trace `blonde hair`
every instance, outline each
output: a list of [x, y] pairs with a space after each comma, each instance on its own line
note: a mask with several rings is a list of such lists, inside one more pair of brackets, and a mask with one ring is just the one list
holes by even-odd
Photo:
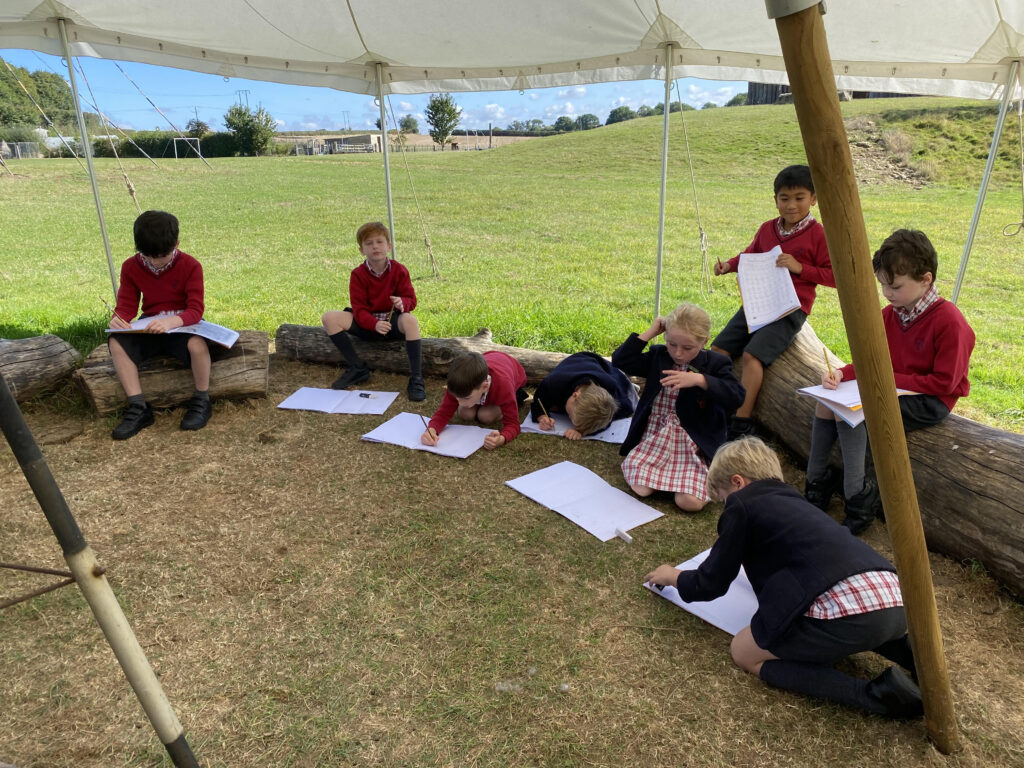
[[750, 482], [767, 479], [784, 480], [778, 455], [758, 437], [745, 437], [724, 444], [717, 450], [708, 470], [707, 489], [710, 496], [718, 499], [729, 489], [731, 476], [739, 475]]
[[593, 382], [587, 382], [577, 388], [578, 396], [575, 403], [574, 412], [574, 427], [584, 436], [591, 434], [608, 426], [614, 416], [617, 406], [615, 399], [606, 389]]
[[700, 307], [691, 303], [683, 303], [676, 307], [665, 317], [664, 322], [666, 329], [673, 328], [683, 331], [702, 343], [706, 343], [710, 335], [711, 322], [708, 313]]

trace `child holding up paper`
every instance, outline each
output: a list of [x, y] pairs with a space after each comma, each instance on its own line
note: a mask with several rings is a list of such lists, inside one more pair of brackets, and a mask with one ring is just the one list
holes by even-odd
[[467, 421], [476, 420], [484, 424], [491, 424], [501, 420], [502, 430], [494, 430], [485, 438], [484, 447], [490, 451], [513, 440], [521, 432], [518, 408], [528, 395], [523, 388], [526, 383], [526, 374], [521, 364], [508, 354], [498, 351], [490, 351], [482, 354], [473, 352], [465, 353], [454, 359], [449, 367], [446, 391], [439, 407], [430, 420], [421, 438], [423, 445], [437, 446], [439, 435], [455, 414]]
[[[939, 296], [933, 284], [937, 270], [937, 253], [925, 234], [920, 231], [899, 229], [887, 238], [873, 256], [872, 266], [888, 304], [881, 311], [897, 388], [919, 393], [898, 398], [905, 432], [938, 424], [949, 414], [959, 397], [969, 394], [968, 367], [976, 336], [956, 306]], [[820, 402], [816, 407], [811, 438], [805, 492], [807, 500], [825, 511], [839, 484], [837, 475], [828, 464], [833, 445], [838, 438], [843, 457], [844, 524], [856, 535], [867, 529], [881, 507], [877, 483], [864, 472], [868, 436], [864, 422], [853, 428]], [[852, 364], [823, 373], [822, 386], [834, 390], [841, 381], [856, 379]]]
[[[706, 503], [707, 466], [726, 438], [728, 415], [743, 401], [744, 389], [734, 376], [731, 361], [723, 355], [704, 349], [710, 330], [710, 318], [702, 308], [692, 304], [681, 304], [666, 317], [659, 317], [641, 334], [634, 333], [612, 354], [612, 364], [628, 375], [647, 377], [627, 436], [620, 449], [625, 458], [622, 467], [624, 476], [631, 489], [641, 497], [649, 496], [656, 490], [673, 491], [675, 504], [686, 512], [698, 512]], [[646, 344], [663, 333], [666, 341], [645, 351]]]
[[833, 668], [839, 660], [859, 652], [873, 651], [915, 674], [898, 577], [892, 564], [812, 505], [784, 481], [778, 456], [758, 438], [744, 438], [724, 445], [715, 456], [708, 473], [708, 492], [725, 502], [718, 526], [718, 537], [707, 558], [696, 570], [680, 571], [664, 563], [645, 577], [653, 586], [675, 586], [685, 602], [712, 600], [724, 594], [743, 566], [759, 604], [748, 626], [738, 632], [731, 643], [731, 656], [738, 666], [772, 686], [894, 718], [917, 717], [923, 713], [920, 691], [914, 681], [895, 665], [870, 681], [851, 676]]
[[596, 353], [584, 351], [570, 355], [555, 366], [536, 388], [530, 416], [542, 430], [550, 431], [556, 422], [547, 413], [566, 412], [574, 427], [565, 431], [565, 437], [573, 441], [603, 431], [613, 420], [630, 417], [637, 403], [636, 390], [625, 374]]
[[[752, 415], [763, 380], [764, 370], [788, 348], [811, 312], [816, 296], [816, 285], [836, 286], [823, 228], [810, 211], [816, 200], [810, 169], [805, 165], [792, 165], [783, 169], [774, 179], [774, 200], [779, 216], [762, 224], [745, 253], [765, 253], [778, 246], [784, 252], [777, 258], [776, 265], [788, 269], [801, 307], [750, 334], [742, 305], [712, 342], [711, 350], [733, 357], [743, 354], [742, 381], [747, 395], [729, 424], [729, 439], [753, 433]], [[714, 268], [715, 276], [737, 271], [741, 254], [725, 262], [718, 261]]]

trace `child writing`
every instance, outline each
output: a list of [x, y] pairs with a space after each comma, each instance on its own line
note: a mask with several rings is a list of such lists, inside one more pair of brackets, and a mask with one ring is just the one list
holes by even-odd
[[586, 436], [602, 431], [615, 419], [626, 418], [632, 414], [637, 402], [636, 390], [625, 374], [614, 367], [603, 357], [593, 352], [580, 352], [568, 356], [552, 369], [536, 388], [530, 416], [542, 430], [548, 431], [554, 428], [555, 422], [545, 411], [555, 413], [566, 412], [574, 427], [565, 431], [565, 437], [571, 440], [579, 440]]
[[461, 355], [453, 360], [448, 370], [446, 391], [439, 407], [430, 420], [420, 440], [423, 444], [432, 446], [437, 444], [441, 432], [456, 413], [462, 419], [469, 421], [477, 420], [483, 424], [491, 424], [501, 420], [502, 427], [486, 436], [483, 446], [490, 451], [513, 440], [520, 432], [518, 404], [526, 399], [526, 374], [521, 364], [508, 354], [498, 351], [490, 351], [482, 354], [472, 352]]
[[179, 250], [179, 221], [168, 212], [151, 210], [140, 214], [134, 222], [133, 231], [137, 253], [122, 264], [115, 309], [109, 325], [114, 329], [128, 329], [141, 304], [141, 318], [156, 317], [145, 327], [145, 334], [111, 333], [108, 338], [108, 346], [117, 377], [127, 396], [127, 406], [111, 435], [114, 440], [128, 439], [155, 422], [153, 413], [142, 392], [137, 366], [153, 356], [169, 355], [191, 369], [195, 388], [180, 424], [181, 430], [200, 430], [207, 424], [212, 412], [209, 393], [211, 359], [206, 339], [187, 333], [167, 334], [174, 328], [199, 323], [204, 313], [204, 283], [202, 266], [195, 258]]
[[[888, 304], [881, 313], [897, 387], [919, 393], [898, 398], [904, 429], [910, 431], [937, 424], [946, 417], [959, 398], [969, 394], [968, 367], [976, 336], [956, 306], [939, 296], [934, 285], [938, 255], [928, 238], [921, 231], [901, 229], [888, 236], [874, 255], [872, 266]], [[869, 527], [880, 507], [877, 483], [864, 472], [868, 433], [864, 423], [852, 428], [822, 404], [816, 405], [807, 470], [806, 499], [824, 511], [838, 486], [838, 479], [827, 463], [833, 446], [838, 438], [843, 458], [843, 492], [845, 500], [845, 518], [843, 522], [855, 535]], [[832, 390], [842, 381], [856, 379], [852, 364], [824, 373], [821, 385]]]
[[328, 311], [322, 317], [322, 325], [348, 365], [345, 373], [332, 384], [332, 388], [343, 390], [368, 380], [371, 372], [352, 345], [350, 334], [364, 341], [381, 341], [404, 340], [410, 368], [407, 392], [409, 401], [423, 401], [426, 396], [422, 370], [421, 336], [417, 318], [411, 313], [416, 306], [416, 297], [407, 268], [389, 257], [392, 250], [390, 231], [380, 222], [369, 222], [357, 229], [356, 240], [365, 261], [351, 271], [349, 290], [351, 306], [341, 311]]
[[[706, 489], [707, 467], [715, 453], [725, 441], [728, 415], [743, 401], [744, 389], [733, 373], [731, 361], [723, 355], [704, 349], [710, 330], [710, 317], [701, 307], [683, 303], [664, 318], [659, 317], [641, 334], [634, 333], [612, 354], [612, 364], [628, 375], [647, 377], [627, 436], [619, 452], [626, 457], [622, 466], [624, 476], [631, 489], [641, 497], [649, 496], [656, 490], [673, 491], [675, 504], [684, 511], [695, 512], [703, 508], [707, 500]], [[644, 353], [645, 346], [663, 332], [665, 336], [665, 345], [654, 345]]]
[[[745, 253], [764, 253], [779, 245], [783, 252], [777, 259], [776, 265], [789, 270], [801, 307], [750, 334], [742, 305], [712, 342], [711, 349], [733, 357], [742, 354], [742, 381], [747, 394], [729, 424], [729, 439], [753, 433], [752, 415], [763, 380], [764, 368], [770, 365], [788, 348], [811, 312], [816, 296], [816, 285], [836, 286], [823, 228], [810, 211], [816, 200], [810, 169], [805, 165], [791, 165], [782, 170], [774, 179], [774, 198], [779, 216], [762, 224]], [[716, 276], [738, 271], [739, 255], [725, 262], [718, 261], [713, 269]]]
[[777, 455], [758, 438], [746, 438], [725, 444], [715, 456], [708, 473], [708, 492], [725, 501], [718, 525], [718, 537], [705, 561], [696, 570], [680, 571], [664, 563], [646, 577], [655, 586], [675, 585], [684, 601], [708, 601], [725, 594], [742, 565], [757, 597], [758, 607], [749, 624], [731, 642], [731, 657], [740, 668], [773, 686], [891, 717], [915, 717], [923, 714], [920, 691], [912, 679], [894, 665], [871, 681], [853, 677], [832, 668], [837, 661], [858, 652], [874, 651], [915, 674], [898, 578], [891, 563], [811, 504], [783, 480]]

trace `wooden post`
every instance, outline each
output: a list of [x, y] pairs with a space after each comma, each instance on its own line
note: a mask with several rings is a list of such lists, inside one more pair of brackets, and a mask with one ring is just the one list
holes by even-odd
[[805, 148], [815, 185], [837, 284], [841, 307], [862, 397], [867, 426], [899, 575], [922, 694], [928, 735], [944, 755], [959, 750], [959, 741], [922, 524], [880, 311], [868, 242], [849, 146], [841, 114], [820, 6], [816, 5], [775, 19]]

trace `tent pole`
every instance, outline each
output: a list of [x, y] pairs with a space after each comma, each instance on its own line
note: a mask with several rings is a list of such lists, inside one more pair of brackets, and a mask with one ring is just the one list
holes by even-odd
[[860, 388], [865, 416], [898, 572], [924, 705], [927, 732], [940, 752], [947, 754], [960, 748], [922, 524], [879, 306], [867, 237], [850, 150], [840, 108], [822, 16], [823, 8], [810, 0], [767, 0], [768, 15], [775, 19], [799, 124], [823, 219], [845, 325]]
[[656, 268], [656, 278], [654, 302], [654, 318], [660, 316], [661, 285], [664, 243], [665, 210], [667, 190], [668, 151], [669, 126], [673, 55], [674, 45], [670, 42], [665, 45], [665, 92], [663, 116], [663, 127], [660, 190]]
[[999, 142], [1011, 99], [1015, 89], [1015, 85], [1020, 65], [1020, 60], [1014, 60], [1011, 65], [1007, 81], [1004, 87], [1000, 108], [986, 165], [969, 231], [962, 256], [951, 299], [954, 304], [957, 302], [967, 266], [975, 235], [979, 224], [983, 206], [998, 150]]
[[181, 726], [164, 692], [128, 622], [105, 576], [105, 569], [99, 563], [80, 530], [4, 378], [0, 375], [0, 428], [21, 468], [60, 546], [70, 570], [153, 727], [177, 768], [198, 768], [198, 764], [185, 737]]
[[82, 142], [82, 152], [86, 161], [93, 195], [101, 232], [114, 295], [116, 297], [118, 286], [117, 275], [114, 267], [111, 248], [104, 217], [102, 203], [94, 169], [92, 151], [77, 89], [73, 63], [68, 42], [64, 18], [58, 18], [58, 30], [69, 74], [69, 80]]
[[379, 105], [384, 173], [388, 220], [392, 243], [392, 257], [397, 259], [397, 249], [395, 244], [396, 236], [394, 224], [394, 219], [390, 172], [389, 155], [383, 81], [383, 66], [381, 62], [376, 62], [377, 96]]

